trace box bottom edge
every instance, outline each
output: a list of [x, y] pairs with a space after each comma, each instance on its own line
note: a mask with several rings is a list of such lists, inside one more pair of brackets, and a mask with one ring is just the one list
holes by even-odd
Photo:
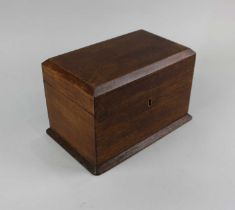
[[94, 175], [99, 175], [103, 173], [117, 165], [145, 148], [178, 128], [186, 123], [192, 119], [192, 115], [187, 114], [186, 115], [177, 120], [150, 136], [126, 150], [114, 157], [100, 165], [94, 165], [87, 161], [83, 156], [79, 154], [77, 150], [67, 143], [68, 142], [64, 139], [56, 132], [51, 128], [46, 129], [47, 134], [66, 150], [66, 151], [78, 161], [89, 171]]

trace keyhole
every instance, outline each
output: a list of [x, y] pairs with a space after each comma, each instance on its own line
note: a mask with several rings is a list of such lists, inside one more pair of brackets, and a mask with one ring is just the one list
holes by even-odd
[[151, 107], [152, 105], [152, 100], [150, 98], [148, 101], [148, 107]]

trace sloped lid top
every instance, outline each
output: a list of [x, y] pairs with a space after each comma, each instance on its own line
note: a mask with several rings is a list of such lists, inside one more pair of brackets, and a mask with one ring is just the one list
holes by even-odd
[[137, 79], [153, 72], [169, 64], [169, 62], [174, 63], [195, 53], [186, 47], [163, 38], [143, 30], [139, 30], [134, 32], [108, 40], [64, 54], [49, 59], [49, 61], [58, 66], [59, 68], [77, 78], [91, 88], [96, 96], [126, 84]]

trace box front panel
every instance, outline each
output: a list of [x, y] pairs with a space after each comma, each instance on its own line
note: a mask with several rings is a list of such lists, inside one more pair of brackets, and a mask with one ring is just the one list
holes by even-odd
[[190, 57], [156, 72], [122, 87], [108, 93], [95, 98], [95, 130], [97, 153], [97, 163], [101, 164], [119, 154], [139, 142], [152, 135], [166, 126], [187, 114], [188, 110], [190, 95], [193, 73], [195, 59], [195, 55]]

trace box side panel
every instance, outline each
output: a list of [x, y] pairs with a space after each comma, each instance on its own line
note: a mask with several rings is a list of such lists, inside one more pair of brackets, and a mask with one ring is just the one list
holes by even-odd
[[110, 92], [95, 98], [95, 122], [97, 153], [97, 161], [99, 165], [112, 158], [155, 133], [175, 121], [186, 115], [188, 111], [191, 88], [195, 58], [195, 54], [179, 62], [169, 66], [150, 75]]
[[91, 89], [90, 89], [83, 83], [79, 80], [70, 75], [65, 72], [52, 62], [48, 60], [42, 64], [43, 74], [43, 78], [46, 82], [66, 96], [77, 103], [80, 106], [88, 112], [92, 114], [94, 114], [94, 99], [93, 94]]
[[[95, 145], [94, 136], [94, 116], [82, 107], [78, 101], [84, 99], [84, 97], [80, 97], [80, 95], [76, 93], [75, 89], [66, 87], [65, 88], [66, 84], [59, 82], [63, 79], [51, 77], [51, 75], [46, 73], [48, 71], [44, 68], [43, 74], [44, 78], [44, 83], [46, 98], [48, 113], [49, 120], [51, 129], [59, 135], [76, 151], [85, 159], [91, 164], [95, 165], [96, 161]], [[74, 93], [71, 98], [70, 95], [66, 95], [67, 91], [69, 93], [71, 90], [70, 94]], [[89, 99], [86, 100], [89, 101]]]

